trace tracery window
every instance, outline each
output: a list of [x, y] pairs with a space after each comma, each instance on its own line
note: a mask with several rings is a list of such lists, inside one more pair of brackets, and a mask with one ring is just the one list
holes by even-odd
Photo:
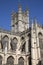
[[7, 45], [7, 49], [8, 47], [8, 40], [9, 42], [8, 37], [6, 34], [2, 39], [2, 49], [4, 50]]
[[14, 65], [14, 58], [11, 56], [7, 58], [7, 65]]
[[16, 36], [15, 38], [11, 40], [11, 50], [16, 51], [17, 45], [17, 41], [18, 43]]
[[39, 38], [39, 41], [40, 49], [43, 49], [43, 39], [41, 38]]
[[2, 56], [0, 56], [0, 65], [2, 65]]
[[23, 57], [20, 57], [18, 61], [18, 65], [24, 65], [24, 61]]

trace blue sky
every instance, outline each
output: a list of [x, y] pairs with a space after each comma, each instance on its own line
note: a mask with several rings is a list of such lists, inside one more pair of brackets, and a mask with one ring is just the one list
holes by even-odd
[[26, 8], [27, 7], [27, 5], [30, 13], [29, 16], [30, 14], [30, 18], [34, 19], [34, 17], [36, 17], [38, 22], [38, 23], [43, 24], [43, 0], [0, 0], [0, 28], [7, 29], [5, 30], [10, 30], [11, 18], [11, 14], [13, 9], [16, 13], [18, 9], [18, 5], [19, 1], [22, 7], [23, 12]]

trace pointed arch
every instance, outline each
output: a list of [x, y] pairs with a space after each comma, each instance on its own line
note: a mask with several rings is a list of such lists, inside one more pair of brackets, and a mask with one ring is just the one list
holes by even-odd
[[14, 37], [13, 40], [16, 39], [18, 41], [16, 37]]
[[3, 51], [5, 48], [7, 44], [7, 49], [9, 45], [8, 46], [9, 38], [6, 34], [2, 39], [2, 44], [1, 44]]
[[0, 65], [2, 65], [2, 56], [0, 54]]
[[38, 34], [38, 37], [41, 37], [42, 35], [42, 33], [40, 31]]
[[11, 41], [11, 45], [10, 43], [11, 47], [11, 50], [16, 51], [18, 41], [16, 37], [14, 37]]
[[22, 57], [21, 56], [18, 60], [18, 65], [24, 65], [24, 58]]
[[14, 57], [13, 56], [9, 56], [7, 59], [7, 65], [14, 65]]
[[9, 38], [6, 34], [3, 38], [7, 37], [9, 40]]
[[39, 46], [41, 50], [43, 48], [43, 44], [42, 33], [40, 31], [38, 34], [39, 42]]
[[39, 32], [38, 35], [39, 40], [39, 44], [41, 56], [41, 64], [43, 65], [43, 37], [41, 36], [43, 36], [41, 32]]

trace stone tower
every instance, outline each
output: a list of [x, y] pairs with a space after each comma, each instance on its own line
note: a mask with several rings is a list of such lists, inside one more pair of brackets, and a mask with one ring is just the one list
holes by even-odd
[[14, 32], [22, 32], [28, 29], [29, 29], [29, 12], [27, 8], [24, 13], [23, 11], [22, 13], [22, 9], [20, 4], [18, 7], [18, 12], [16, 13], [12, 12], [12, 16], [11, 27], [11, 31]]

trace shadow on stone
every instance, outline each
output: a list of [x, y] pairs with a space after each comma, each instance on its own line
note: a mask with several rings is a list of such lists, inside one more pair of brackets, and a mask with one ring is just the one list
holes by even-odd
[[37, 65], [42, 65], [40, 60]]

